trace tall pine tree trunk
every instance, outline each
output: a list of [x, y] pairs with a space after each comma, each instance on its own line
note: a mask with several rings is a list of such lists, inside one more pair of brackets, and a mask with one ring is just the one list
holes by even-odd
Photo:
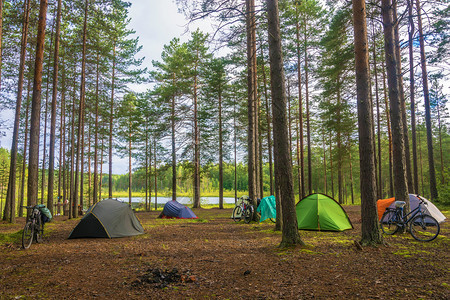
[[275, 167], [279, 176], [276, 176], [280, 190], [280, 194], [283, 220], [281, 247], [303, 244], [298, 232], [298, 228], [295, 207], [295, 200], [293, 186], [292, 169], [292, 165], [289, 148], [286, 112], [286, 101], [284, 75], [284, 67], [283, 63], [281, 41], [279, 17], [277, 0], [267, 0], [267, 9], [269, 45], [270, 69], [271, 75], [272, 103], [274, 134]]
[[267, 129], [267, 145], [268, 149], [269, 171], [270, 193], [270, 195], [274, 195], [274, 191], [273, 186], [274, 186], [273, 179], [273, 168], [272, 161], [273, 163], [272, 148], [272, 141], [271, 122], [271, 118], [269, 104], [269, 98], [268, 94], [266, 74], [265, 67], [265, 63], [262, 46], [261, 48], [261, 65], [262, 71], [263, 81], [265, 104], [266, 115]]
[[[22, 98], [26, 53], [29, 21], [30, 7], [30, 1], [28, 0], [24, 2], [24, 20], [22, 29], [21, 48], [19, 68], [18, 89], [15, 114], [13, 134], [10, 157], [11, 157], [9, 173], [9, 179], [4, 211], [3, 220], [7, 220], [11, 223], [15, 223], [16, 184], [17, 157], [18, 147], [19, 132], [20, 120], [20, 114], [22, 103]], [[0, 83], [1, 81], [1, 70], [2, 66], [1, 62], [2, 50], [1, 44], [2, 36], [2, 21], [0, 21]], [[2, 12], [3, 3], [0, 1], [0, 9]], [[0, 14], [0, 19], [2, 19], [2, 14]], [[1, 89], [1, 83], [0, 85], [0, 91]]]
[[254, 0], [246, 0], [246, 18], [247, 52], [247, 80], [248, 106], [247, 104], [248, 112], [248, 135], [247, 139], [248, 145], [248, 187], [249, 197], [256, 207], [257, 188], [256, 167], [257, 169], [256, 152], [256, 147], [255, 130], [257, 125], [255, 122], [255, 116], [257, 112], [255, 111], [256, 91], [255, 79], [256, 75], [255, 71], [256, 59], [256, 48], [254, 44], [256, 43], [255, 36], [255, 5]]
[[385, 47], [385, 55], [389, 93], [391, 125], [393, 146], [393, 157], [394, 189], [396, 200], [401, 201], [405, 201], [408, 205], [404, 208], [409, 212], [409, 201], [406, 174], [406, 167], [404, 145], [404, 135], [401, 111], [401, 101], [399, 93], [399, 80], [395, 49], [395, 44], [392, 3], [391, 0], [382, 0], [382, 11], [384, 31]]
[[370, 78], [369, 70], [368, 49], [365, 0], [353, 0], [354, 39], [355, 49], [355, 64], [356, 74], [357, 96], [358, 119], [360, 163], [361, 208], [362, 230], [361, 242], [363, 245], [378, 244], [382, 242], [382, 237], [379, 230], [376, 200], [376, 182], [375, 165], [373, 149], [373, 142], [371, 110], [369, 82]]
[[[194, 133], [194, 170], [193, 187], [194, 191], [193, 208], [200, 208], [200, 150], [198, 118], [197, 92], [198, 84], [198, 78], [197, 71], [198, 67], [196, 63], [194, 70], [195, 75], [194, 76], [194, 85], [193, 89], [194, 93], [193, 101], [194, 109], [194, 129], [193, 127]], [[197, 63], [199, 58], [198, 55], [198, 50], [197, 53]]]
[[388, 146], [389, 154], [389, 170], [388, 168], [389, 176], [389, 194], [390, 196], [394, 196], [393, 174], [393, 154], [392, 135], [391, 128], [390, 115], [388, 101], [388, 93], [386, 85], [386, 79], [385, 64], [383, 59], [382, 64], [383, 73], [382, 71], [383, 78], [383, 87], [384, 95], [385, 109], [387, 128], [388, 132], [388, 136], [389, 148]]
[[61, 22], [61, 0], [58, 0], [57, 14], [56, 21], [55, 42], [54, 57], [53, 61], [54, 65], [53, 74], [52, 94], [51, 115], [50, 141], [49, 160], [49, 168], [48, 189], [47, 208], [54, 214], [53, 208], [54, 172], [55, 151], [56, 135], [56, 122], [57, 114], [56, 116], [57, 97], [58, 79], [59, 57], [60, 26]]
[[406, 168], [407, 183], [408, 191], [411, 192], [413, 191], [413, 185], [411, 169], [411, 164], [409, 144], [408, 125], [406, 113], [406, 104], [403, 83], [403, 76], [401, 62], [401, 54], [399, 32], [399, 22], [397, 14], [397, 1], [394, 1], [393, 6], [393, 16], [394, 24], [395, 52], [397, 64], [397, 72], [398, 76], [399, 92], [401, 107], [401, 113], [403, 129], [404, 141], [404, 152]]
[[416, 5], [418, 22], [419, 38], [420, 50], [422, 73], [423, 88], [425, 107], [425, 116], [427, 135], [428, 157], [429, 169], [430, 191], [430, 197], [432, 201], [438, 198], [437, 184], [436, 181], [435, 168], [433, 152], [432, 127], [431, 120], [430, 101], [429, 96], [428, 77], [425, 52], [425, 48], [423, 32], [422, 24], [421, 9], [420, 1], [416, 0]]
[[223, 146], [222, 119], [222, 93], [220, 85], [219, 88], [219, 93], [218, 97], [219, 113], [218, 119], [219, 125], [219, 177], [219, 209], [223, 209], [224, 208], [223, 203], [224, 202], [223, 195], [224, 197], [223, 188]]
[[416, 129], [415, 99], [415, 85], [414, 62], [413, 39], [415, 28], [414, 30], [413, 9], [413, 0], [408, 0], [408, 16], [409, 20], [408, 37], [409, 55], [410, 77], [410, 94], [411, 116], [411, 127], [412, 143], [413, 165], [413, 193], [419, 193], [418, 180], [417, 150]]
[[30, 98], [29, 96], [31, 88], [31, 80], [28, 80], [28, 84], [26, 101], [27, 101], [25, 117], [25, 128], [24, 133], [25, 137], [24, 139], [23, 154], [22, 171], [22, 175], [20, 191], [19, 202], [19, 211], [18, 215], [19, 217], [23, 217], [23, 210], [24, 198], [25, 186], [25, 182], [26, 160], [27, 155], [28, 137], [29, 113], [30, 104], [31, 104]]
[[39, 16], [37, 38], [33, 86], [30, 131], [30, 148], [28, 169], [27, 200], [27, 204], [31, 206], [37, 204], [38, 194], [38, 178], [39, 156], [39, 145], [40, 123], [41, 93], [43, 64], [44, 54], [45, 32], [47, 8], [48, 4], [47, 0], [40, 0]]
[[175, 124], [175, 96], [172, 96], [171, 103], [171, 126], [172, 158], [172, 200], [176, 202], [177, 194], [177, 184], [176, 180], [177, 176], [176, 161], [176, 148], [175, 129], [176, 131]]
[[113, 44], [113, 63], [112, 68], [111, 99], [110, 109], [109, 128], [109, 168], [108, 191], [108, 197], [112, 199], [112, 154], [113, 146], [112, 142], [113, 138], [113, 124], [114, 114], [113, 116], [114, 110], [114, 103], [115, 81], [116, 59], [116, 41], [114, 41]]
[[[62, 73], [62, 83], [61, 102], [60, 125], [60, 135], [59, 172], [58, 177], [59, 175], [58, 188], [58, 214], [61, 214], [61, 203], [64, 207], [66, 198], [65, 199], [66, 193], [66, 163], [65, 144], [66, 146], [65, 139], [66, 132], [65, 117], [65, 100], [66, 84], [65, 67]], [[60, 192], [62, 187], [62, 193]]]
[[377, 189], [377, 199], [382, 199], [383, 190], [382, 177], [382, 168], [381, 145], [381, 126], [380, 119], [381, 121], [380, 112], [380, 107], [378, 79], [377, 55], [376, 40], [375, 27], [372, 22], [372, 29], [373, 54], [372, 52], [373, 58], [373, 66], [375, 81], [375, 97], [376, 101], [377, 121], [377, 143], [378, 157], [376, 161], [378, 164], [378, 174]]
[[74, 201], [72, 214], [74, 218], [78, 218], [78, 191], [80, 184], [79, 172], [81, 166], [81, 171], [80, 204], [82, 209], [83, 193], [83, 171], [84, 167], [83, 165], [84, 143], [84, 116], [85, 94], [86, 58], [86, 46], [87, 26], [88, 4], [88, 0], [85, 0], [85, 10], [83, 30], [82, 55], [82, 63], [80, 91], [80, 101], [78, 113], [78, 120], [77, 143], [77, 148], [75, 170], [75, 183], [74, 187], [73, 196]]
[[298, 87], [299, 99], [299, 107], [298, 111], [299, 123], [299, 128], [300, 150], [300, 164], [299, 168], [301, 173], [300, 176], [300, 190], [299, 199], [302, 199], [305, 195], [304, 167], [304, 143], [303, 136], [304, 138], [303, 129], [303, 106], [302, 89], [301, 85], [302, 81], [301, 66], [301, 57], [300, 36], [300, 32], [299, 17], [298, 6], [299, 2], [297, 0], [295, 10], [296, 8], [296, 18], [297, 16], [296, 25], [296, 44], [297, 66]]
[[305, 63], [304, 61], [305, 67], [305, 93], [306, 111], [307, 141], [308, 163], [308, 188], [309, 194], [312, 194], [312, 161], [311, 140], [310, 121], [309, 98], [309, 82], [308, 51], [308, 45], [306, 33], [307, 33], [307, 17], [305, 13], [304, 18], [304, 47]]
[[132, 200], [132, 128], [131, 119], [129, 122], [129, 141], [128, 145], [129, 155], [129, 178], [128, 188], [129, 192], [129, 205], [131, 208]]
[[100, 57], [99, 52], [97, 52], [96, 61], [96, 80], [95, 103], [95, 117], [94, 140], [94, 167], [93, 190], [93, 204], [97, 203], [98, 197], [98, 185], [99, 187], [98, 178], [98, 149], [99, 115], [99, 78], [100, 74], [99, 69], [99, 65]]

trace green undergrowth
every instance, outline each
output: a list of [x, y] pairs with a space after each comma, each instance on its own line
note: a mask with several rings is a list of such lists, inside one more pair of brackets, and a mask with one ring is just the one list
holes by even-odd
[[21, 241], [23, 230], [19, 230], [19, 231], [12, 233], [0, 233], [0, 244], [6, 244], [17, 243]]

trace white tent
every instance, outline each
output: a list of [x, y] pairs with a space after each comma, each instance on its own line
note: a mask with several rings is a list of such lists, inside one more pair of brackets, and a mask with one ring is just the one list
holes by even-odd
[[419, 202], [419, 198], [423, 200], [425, 203], [425, 213], [427, 213], [432, 216], [440, 223], [444, 222], [446, 218], [441, 212], [433, 203], [419, 195], [409, 194], [410, 203], [411, 209], [413, 209], [418, 206]]

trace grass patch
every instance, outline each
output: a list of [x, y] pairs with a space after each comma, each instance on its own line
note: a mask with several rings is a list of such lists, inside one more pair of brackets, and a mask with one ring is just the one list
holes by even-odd
[[13, 233], [5, 233], [7, 234], [0, 233], [0, 244], [21, 243], [19, 242], [21, 242], [23, 230], [20, 230], [20, 231]]

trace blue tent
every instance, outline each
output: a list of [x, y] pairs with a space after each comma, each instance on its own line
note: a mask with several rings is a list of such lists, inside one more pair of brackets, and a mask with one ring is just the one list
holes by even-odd
[[162, 218], [170, 218], [189, 219], [194, 219], [198, 218], [192, 211], [191, 209], [176, 201], [171, 200], [173, 201], [168, 201], [165, 205], [163, 210], [159, 217]]

